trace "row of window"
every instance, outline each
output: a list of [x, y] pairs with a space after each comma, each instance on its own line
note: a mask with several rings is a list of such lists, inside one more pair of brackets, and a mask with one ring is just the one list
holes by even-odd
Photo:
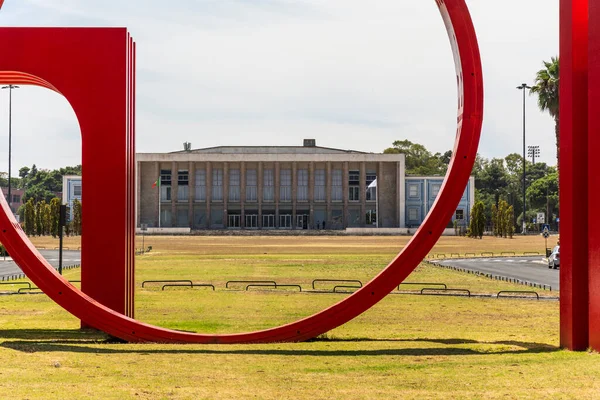
[[[419, 199], [420, 197], [420, 184], [418, 183], [409, 183], [408, 186], [408, 198], [411, 199]], [[431, 184], [430, 191], [430, 197], [435, 198], [438, 194], [441, 188], [441, 184]]]
[[[292, 169], [281, 169], [279, 190], [280, 202], [292, 202]], [[241, 175], [239, 169], [229, 169], [229, 176], [228, 199], [232, 202], [239, 202], [241, 198]], [[254, 202], [258, 201], [258, 186], [257, 171], [249, 168], [246, 172], [246, 187], [245, 202]], [[301, 201], [308, 201], [309, 193], [309, 174], [307, 169], [299, 169], [297, 176], [297, 187], [296, 200]], [[216, 201], [222, 201], [224, 192], [223, 169], [212, 169], [212, 191], [211, 200]], [[274, 201], [275, 187], [274, 171], [266, 168], [263, 172], [263, 201], [268, 202]], [[326, 201], [326, 185], [325, 170], [318, 168], [315, 172], [314, 195], [314, 201]], [[178, 170], [177, 201], [187, 201], [189, 197], [189, 175], [187, 170]], [[332, 201], [343, 201], [343, 183], [342, 170], [332, 170], [332, 176], [331, 197]], [[195, 187], [194, 200], [199, 201], [206, 201], [206, 170], [197, 170], [195, 176]], [[361, 201], [359, 171], [350, 171], [349, 176], [348, 197], [350, 201]], [[172, 201], [171, 170], [161, 170], [161, 201]], [[376, 201], [376, 187], [366, 189], [366, 201]], [[367, 174], [366, 181], [367, 188], [376, 178], [376, 174]]]

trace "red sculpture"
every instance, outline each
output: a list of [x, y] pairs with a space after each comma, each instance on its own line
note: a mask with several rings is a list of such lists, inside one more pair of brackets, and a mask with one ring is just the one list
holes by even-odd
[[600, 150], [600, 49], [600, 0], [561, 0], [560, 75], [560, 177], [561, 256], [560, 289], [561, 346], [574, 350], [585, 350], [590, 347], [600, 351], [600, 232], [594, 222], [600, 222], [600, 210], [598, 206], [600, 196], [600, 166], [595, 160]]
[[[62, 93], [71, 102], [81, 125], [83, 147], [84, 211], [84, 233], [82, 269], [83, 293], [63, 279], [43, 258], [29, 241], [12, 216], [4, 199], [0, 199], [0, 240], [29, 278], [59, 305], [88, 324], [109, 334], [127, 341], [223, 343], [302, 341], [326, 332], [351, 320], [384, 298], [415, 269], [440, 237], [461, 198], [474, 164], [481, 130], [483, 110], [483, 80], [477, 40], [465, 0], [436, 0], [445, 23], [455, 57], [459, 98], [456, 141], [448, 173], [431, 211], [413, 238], [386, 268], [365, 286], [344, 300], [314, 315], [290, 324], [257, 332], [217, 335], [196, 334], [165, 329], [141, 323], [123, 314], [133, 316], [133, 202], [134, 174], [133, 151], [134, 69], [133, 44], [124, 29], [46, 29], [0, 28], [0, 54], [12, 54], [0, 60], [0, 71], [19, 71], [0, 73], [0, 83], [27, 83], [47, 87]], [[110, 209], [103, 209], [93, 198], [104, 198], [108, 179], [112, 198], [120, 203], [111, 203]], [[103, 223], [116, 222], [109, 229]]]

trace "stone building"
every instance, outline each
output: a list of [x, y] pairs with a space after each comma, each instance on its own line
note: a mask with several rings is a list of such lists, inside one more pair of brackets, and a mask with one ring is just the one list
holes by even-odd
[[[184, 150], [171, 153], [137, 153], [137, 225], [145, 224], [149, 227], [207, 229], [335, 229], [377, 227], [386, 228], [405, 228], [407, 212], [414, 217], [414, 204], [407, 208], [407, 190], [412, 191], [412, 186], [408, 188], [405, 173], [405, 159], [403, 154], [379, 154], [348, 150], [318, 147], [313, 140], [305, 140], [303, 146], [226, 146], [192, 150], [187, 143]], [[428, 203], [424, 202], [417, 216], [423, 219]], [[465, 220], [470, 209], [470, 204], [465, 204]]]

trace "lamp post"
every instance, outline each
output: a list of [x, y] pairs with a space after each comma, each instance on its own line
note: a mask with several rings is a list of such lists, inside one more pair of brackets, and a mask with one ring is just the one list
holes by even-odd
[[525, 137], [526, 129], [526, 117], [525, 98], [526, 90], [532, 88], [525, 83], [523, 83], [516, 88], [523, 91], [523, 211], [522, 232], [524, 236], [526, 233], [526, 224], [527, 220], [526, 215], [526, 159], [525, 155], [526, 143]]
[[535, 164], [535, 160], [536, 156], [538, 159], [540, 155], [540, 151], [539, 146], [530, 146], [532, 145], [526, 147], [528, 147], [528, 157], [531, 157], [532, 159], [532, 164]]
[[9, 139], [8, 152], [8, 198], [7, 200], [9, 208], [12, 212], [12, 208], [11, 204], [12, 200], [11, 189], [11, 150], [12, 136], [11, 132], [12, 126], [12, 89], [19, 89], [19, 86], [13, 85], [8, 85], [1, 88], [2, 89], [9, 89], [9, 126], [8, 135]]

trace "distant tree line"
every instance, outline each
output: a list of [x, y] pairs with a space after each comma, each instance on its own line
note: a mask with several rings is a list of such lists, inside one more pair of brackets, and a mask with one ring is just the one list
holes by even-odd
[[[22, 225], [25, 232], [28, 236], [46, 236], [50, 235], [56, 238], [59, 234], [60, 210], [60, 199], [54, 197], [49, 204], [44, 200], [35, 203], [31, 197], [24, 205], [19, 208], [19, 214]], [[76, 198], [73, 203], [73, 216], [72, 220], [67, 222], [64, 232], [67, 236], [74, 236], [81, 235], [82, 225], [81, 213], [82, 211], [81, 203]]]
[[[523, 157], [516, 153], [512, 153], [503, 158], [486, 159], [478, 154], [472, 172], [475, 179], [475, 203], [483, 203], [476, 209], [477, 224], [483, 224], [485, 230], [489, 230], [500, 236], [510, 236], [516, 231], [521, 231], [523, 217]], [[526, 178], [526, 222], [529, 231], [535, 231], [540, 225], [532, 223], [540, 211], [546, 215], [545, 221], [555, 228], [559, 210], [558, 187], [558, 174], [556, 168], [541, 162], [532, 163], [526, 160], [525, 164]], [[393, 147], [384, 150], [384, 154], [405, 153], [406, 174], [414, 176], [442, 176], [446, 173], [452, 154], [450, 150], [443, 153], [431, 153], [423, 145], [406, 140], [393, 142]], [[471, 210], [471, 220], [468, 228], [472, 235], [478, 236], [480, 229], [470, 225], [473, 221], [473, 210]], [[511, 214], [510, 221], [507, 221], [507, 213]]]

